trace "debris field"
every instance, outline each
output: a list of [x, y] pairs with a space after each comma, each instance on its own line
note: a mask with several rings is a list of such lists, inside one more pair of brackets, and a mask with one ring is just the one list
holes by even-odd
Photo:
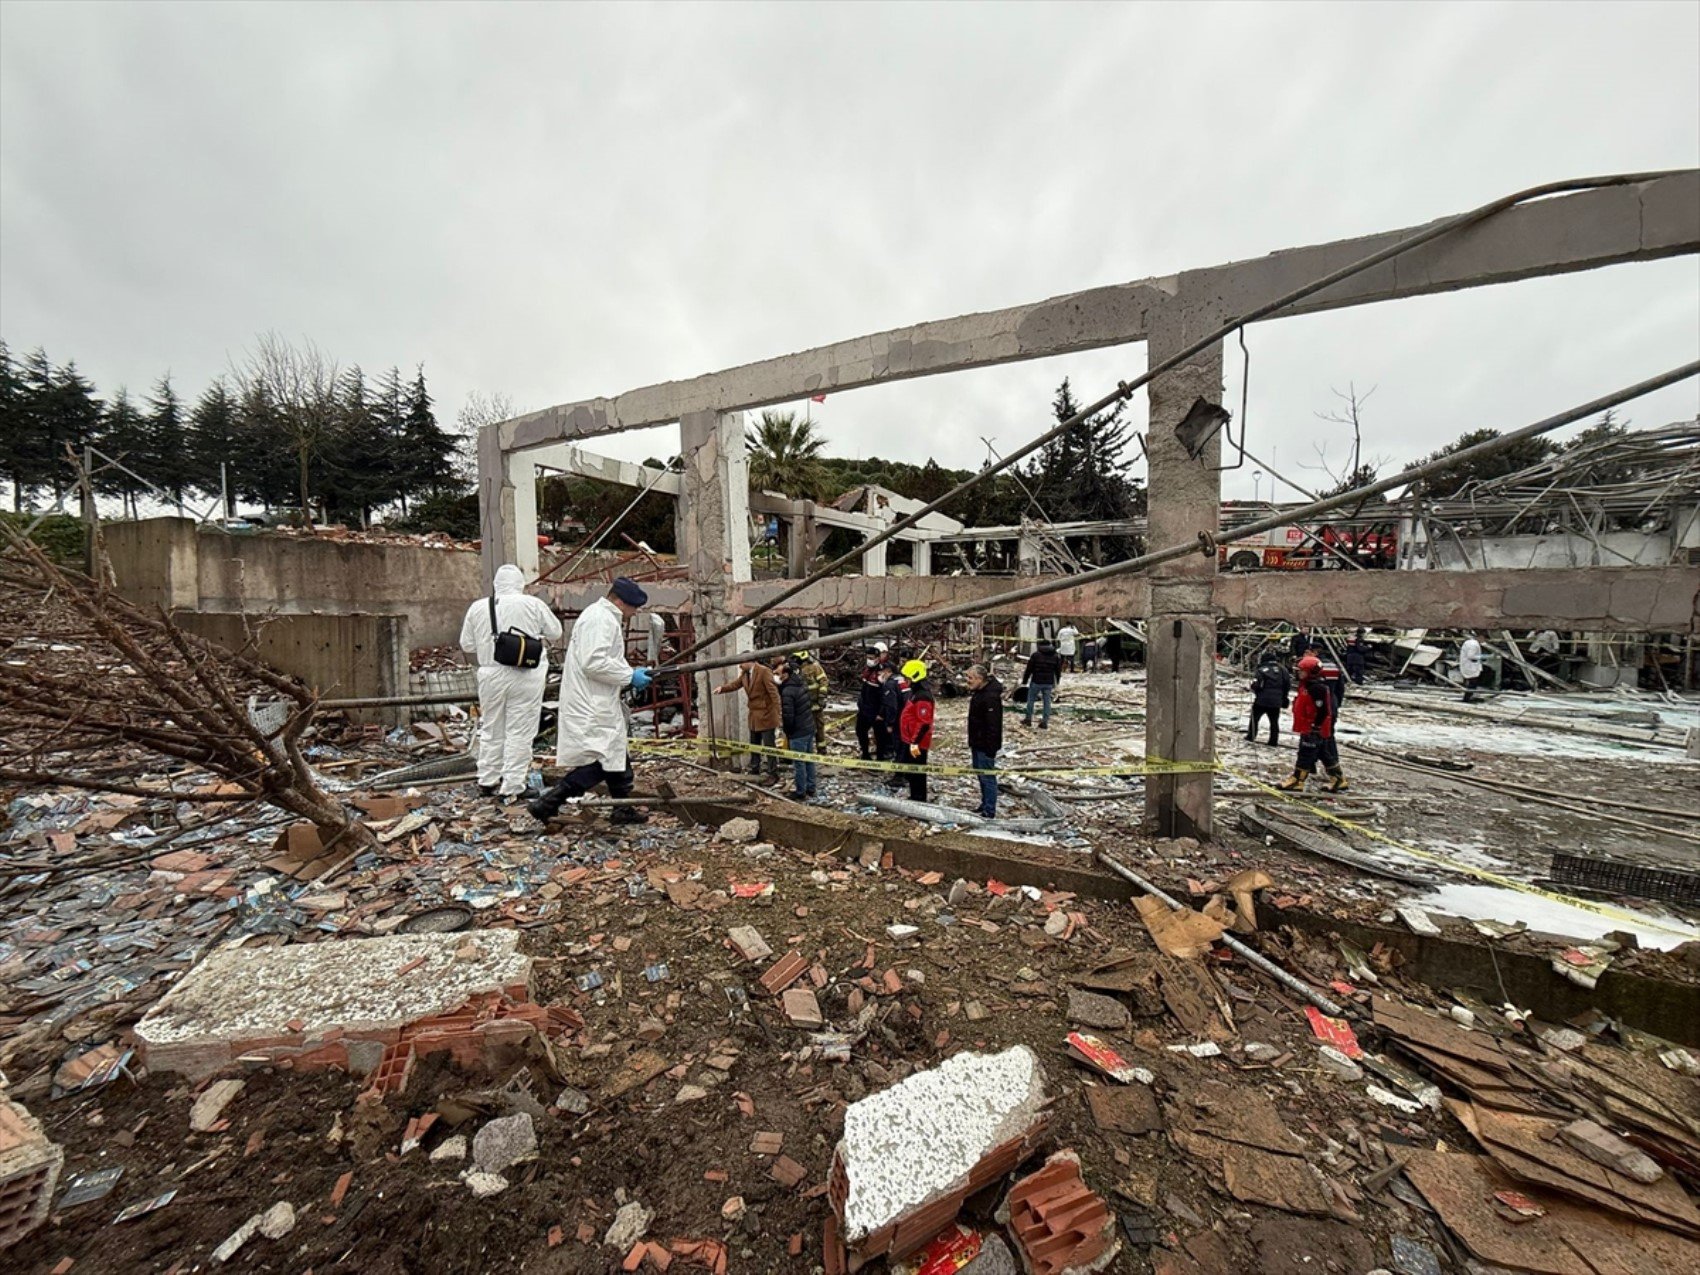
[[[374, 774], [458, 748], [458, 725], [417, 734], [321, 723], [312, 756], [364, 809], [375, 843], [337, 873], [263, 808], [212, 830], [148, 797], [37, 788], [11, 796], [0, 952], [8, 1104], [0, 1114], [0, 1243], [22, 1271], [375, 1270], [1065, 1271], [1216, 1272], [1621, 1271], [1700, 1267], [1700, 1217], [1690, 1195], [1700, 1163], [1700, 1049], [1600, 1011], [1555, 1015], [1479, 983], [1428, 977], [1421, 942], [1467, 944], [1542, 967], [1553, 986], [1644, 979], [1689, 996], [1700, 982], [1692, 907], [1598, 898], [1592, 933], [1565, 933], [1424, 903], [1461, 879], [1436, 862], [1399, 861], [1421, 884], [1371, 875], [1326, 854], [1345, 849], [1393, 863], [1395, 842], [1534, 879], [1552, 821], [1572, 829], [1567, 846], [1678, 866], [1681, 846], [1436, 775], [1359, 760], [1341, 797], [1285, 799], [1266, 790], [1287, 759], [1261, 744], [1225, 744], [1218, 841], [1154, 840], [1139, 833], [1139, 780], [1034, 773], [1114, 764], [1138, 753], [1139, 678], [1077, 678], [1046, 733], [1009, 723], [1007, 821], [1030, 821], [1033, 835], [892, 818], [860, 800], [883, 777], [826, 769], [817, 807], [640, 751], [639, 789], [668, 784], [684, 799], [635, 828], [609, 827], [603, 814], [546, 830], [460, 781], [389, 793], [361, 788]], [[1465, 777], [1563, 790], [1604, 770], [1646, 808], [1677, 807], [1694, 768], [1562, 750], [1545, 757], [1450, 749]], [[1433, 714], [1364, 697], [1341, 720], [1390, 754]], [[1222, 934], [1247, 943], [1341, 1013], [1332, 1015], [1228, 949]], [[1095, 851], [1143, 874], [1186, 906], [1180, 914], [1121, 885]], [[932, 798], [967, 805], [973, 778], [941, 776]], [[927, 853], [956, 864], [1007, 863], [1004, 875], [914, 866]], [[816, 845], [773, 834], [801, 819], [821, 826]], [[939, 733], [961, 732], [961, 704], [944, 702]]]

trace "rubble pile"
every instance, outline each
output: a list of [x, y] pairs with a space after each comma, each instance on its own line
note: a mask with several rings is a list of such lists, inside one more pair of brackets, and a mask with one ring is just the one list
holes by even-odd
[[[588, 821], [549, 831], [459, 782], [386, 794], [349, 790], [376, 838], [353, 859], [292, 847], [289, 827], [261, 810], [189, 832], [201, 814], [161, 799], [36, 788], [10, 797], [0, 942], [0, 1063], [12, 1083], [0, 1119], [0, 1226], [14, 1196], [35, 1210], [13, 1228], [26, 1271], [236, 1266], [657, 1271], [1154, 1272], [1580, 1272], [1699, 1267], [1700, 1078], [1693, 1040], [1658, 1039], [1602, 1012], [1542, 1016], [1494, 986], [1430, 986], [1396, 940], [1353, 942], [1348, 925], [1435, 943], [1488, 933], [1436, 913], [1440, 938], [1412, 933], [1412, 890], [1295, 845], [1225, 829], [1216, 843], [1141, 837], [1119, 781], [1096, 775], [1044, 785], [1068, 807], [1057, 832], [1007, 841], [856, 813], [853, 782], [834, 786], [861, 836], [824, 824], [812, 850], [785, 844], [765, 799], [728, 814], [670, 804], [635, 829]], [[1025, 763], [1123, 757], [1115, 720], [1059, 721], [1012, 746]], [[1126, 891], [1044, 879], [1045, 863], [1088, 874], [1102, 845], [1186, 904], [1180, 913]], [[1501, 960], [1523, 955], [1568, 996], [1592, 994], [1546, 962], [1597, 941], [1502, 925], [1491, 940]], [[408, 751], [379, 732], [349, 731], [315, 762], [354, 783]], [[1601, 978], [1700, 978], [1684, 953], [1638, 948], [1621, 935]], [[724, 792], [725, 779], [645, 760], [639, 787]], [[1006, 857], [1014, 881], [953, 868], [968, 847]], [[1295, 980], [1281, 983], [1224, 945], [1241, 939]], [[1288, 804], [1283, 818], [1350, 838], [1311, 809]], [[1359, 817], [1383, 828], [1397, 803], [1378, 794]], [[9, 1166], [19, 1145], [38, 1157], [32, 1187]], [[933, 795], [948, 805], [973, 779], [949, 776]]]

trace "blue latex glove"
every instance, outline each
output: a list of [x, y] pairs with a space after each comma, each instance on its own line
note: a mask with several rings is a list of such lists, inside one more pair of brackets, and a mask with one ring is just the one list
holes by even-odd
[[641, 692], [648, 688], [653, 680], [653, 672], [647, 668], [636, 668], [633, 673], [631, 686], [634, 691]]

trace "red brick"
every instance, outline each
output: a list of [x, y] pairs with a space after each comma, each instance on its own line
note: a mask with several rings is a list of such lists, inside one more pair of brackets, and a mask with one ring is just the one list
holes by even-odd
[[777, 996], [798, 979], [808, 968], [808, 962], [794, 950], [786, 953], [773, 963], [759, 979], [761, 986], [771, 995]]
[[1014, 1183], [1007, 1198], [1010, 1230], [1024, 1256], [1026, 1268], [1035, 1275], [1055, 1275], [1066, 1270], [1090, 1265], [1115, 1243], [1114, 1216], [1101, 1199], [1088, 1188], [1081, 1177], [1078, 1160], [1063, 1152], [1050, 1157], [1041, 1169]]

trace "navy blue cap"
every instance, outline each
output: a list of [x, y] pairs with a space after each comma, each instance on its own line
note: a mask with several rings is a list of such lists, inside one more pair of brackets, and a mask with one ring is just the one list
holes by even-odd
[[630, 606], [641, 607], [647, 604], [649, 595], [634, 581], [625, 577], [614, 579], [611, 590], [613, 596]]

